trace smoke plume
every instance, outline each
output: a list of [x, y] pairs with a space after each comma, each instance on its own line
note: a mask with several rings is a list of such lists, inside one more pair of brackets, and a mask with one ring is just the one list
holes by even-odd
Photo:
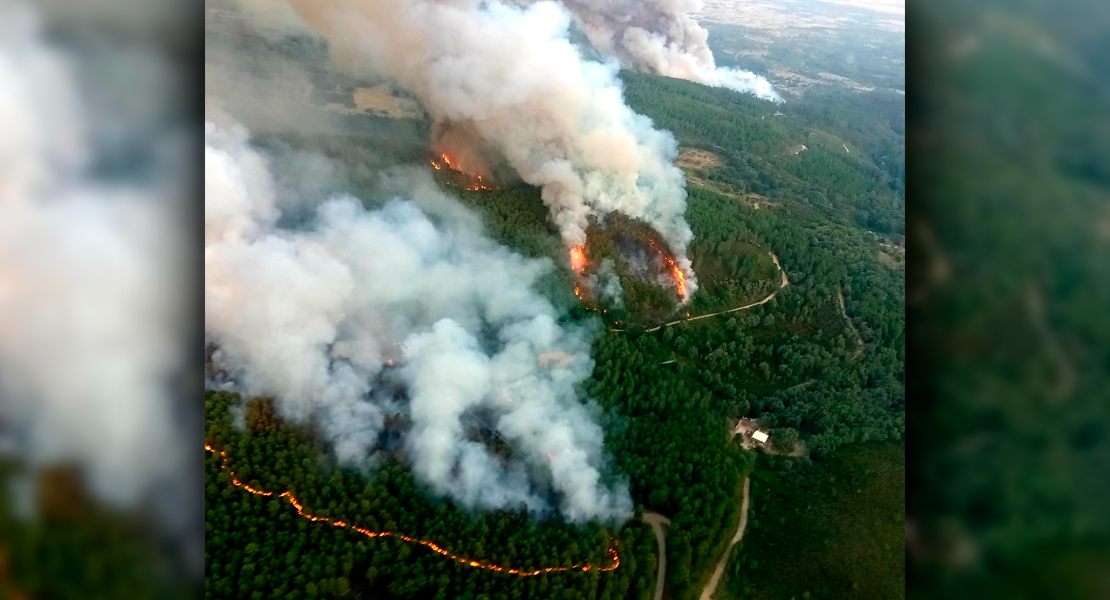
[[[708, 32], [692, 17], [701, 10], [702, 0], [559, 0], [573, 15], [595, 48], [620, 60], [622, 64], [635, 70], [688, 80], [715, 87], [724, 87], [776, 102], [782, 101], [767, 79], [748, 71], [717, 67], [708, 43]], [[519, 0], [526, 3], [536, 0]]]
[[[619, 212], [648, 222], [666, 239], [687, 275], [689, 294], [697, 287], [685, 252], [693, 235], [684, 218], [686, 195], [683, 173], [673, 165], [678, 147], [671, 133], [655, 129], [649, 119], [634, 112], [624, 102], [616, 64], [587, 61], [568, 39], [571, 17], [557, 4], [542, 1], [525, 7], [499, 2], [411, 0], [335, 0], [328, 2], [289, 0], [304, 22], [327, 40], [341, 64], [354, 65], [391, 78], [419, 99], [435, 122], [475, 133], [506, 160], [525, 182], [542, 187], [542, 195], [568, 248], [584, 243], [588, 216]], [[248, 0], [255, 4], [282, 6], [282, 0]]]
[[587, 277], [586, 282], [592, 290], [594, 290], [600, 300], [613, 307], [623, 307], [623, 290], [614, 264], [611, 259], [606, 258], [602, 260], [596, 272]]
[[[310, 224], [294, 229], [279, 228], [280, 211], [267, 161], [249, 145], [245, 129], [207, 122], [205, 132], [205, 274], [206, 336], [219, 347], [215, 359], [247, 393], [272, 397], [285, 418], [318, 423], [343, 461], [364, 465], [375, 450], [385, 415], [403, 413], [411, 424], [404, 441], [416, 475], [435, 491], [474, 508], [557, 508], [570, 520], [622, 520], [632, 511], [628, 490], [602, 482], [603, 438], [592, 408], [578, 401], [578, 388], [594, 368], [589, 354], [591, 332], [583, 327], [560, 324], [561, 313], [532, 287], [552, 266], [550, 261], [526, 259], [487, 239], [478, 219], [456, 201], [441, 194], [425, 171], [409, 172], [409, 193], [370, 211], [349, 195], [322, 199]], [[495, 454], [471, 435], [485, 425], [510, 446], [509, 455]], [[403, 383], [404, 397], [394, 397], [396, 385], [377, 385], [384, 381]]]

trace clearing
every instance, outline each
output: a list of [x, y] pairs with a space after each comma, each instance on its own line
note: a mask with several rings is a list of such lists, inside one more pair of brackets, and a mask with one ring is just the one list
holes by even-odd
[[725, 196], [731, 197], [751, 205], [754, 209], [758, 210], [762, 205], [769, 206], [775, 206], [779, 203], [772, 202], [765, 196], [753, 193], [742, 193], [735, 190], [726, 184], [707, 180], [693, 175], [687, 174], [686, 179], [688, 183], [701, 187], [718, 194]]
[[328, 102], [325, 107], [330, 111], [348, 115], [367, 114], [394, 119], [417, 119], [423, 117], [423, 112], [418, 103], [412, 99], [395, 95], [391, 87], [385, 84], [368, 87], [357, 87], [352, 94], [353, 107], [336, 102]]
[[702, 149], [685, 147], [680, 150], [675, 166], [684, 169], [702, 170], [716, 168], [721, 165], [721, 160], [716, 154]]
[[[787, 456], [793, 458], [798, 458], [804, 455], [807, 449], [805, 443], [800, 440], [786, 453], [774, 443], [773, 429], [766, 428], [756, 419], [741, 418], [733, 429], [732, 436], [741, 435], [741, 446], [746, 450], [752, 450], [758, 448], [769, 454]], [[753, 434], [761, 429], [765, 432], [772, 435], [771, 439], [763, 443], [759, 443], [753, 438]], [[816, 381], [811, 380], [793, 387], [797, 388], [804, 387]]]

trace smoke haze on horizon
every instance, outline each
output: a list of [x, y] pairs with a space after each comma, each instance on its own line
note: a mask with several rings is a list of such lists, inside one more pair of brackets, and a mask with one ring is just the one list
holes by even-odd
[[[781, 102], [781, 97], [766, 78], [746, 70], [718, 67], [708, 44], [708, 31], [697, 22], [695, 15], [702, 10], [702, 0], [557, 0], [573, 14], [593, 46], [603, 53], [618, 58], [623, 65], [636, 70], [695, 82], [714, 87], [725, 87], [739, 92], [748, 93], [768, 101]], [[517, 0], [526, 4], [540, 0]]]

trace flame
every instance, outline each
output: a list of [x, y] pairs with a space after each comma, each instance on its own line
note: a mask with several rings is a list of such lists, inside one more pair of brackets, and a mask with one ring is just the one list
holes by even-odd
[[[686, 279], [685, 274], [677, 264], [673, 258], [664, 254], [662, 250], [656, 249], [663, 261], [671, 268], [671, 273], [677, 289], [679, 296], [685, 300], [686, 294]], [[655, 246], [654, 239], [650, 239], [649, 244], [653, 249]]]
[[[554, 572], [577, 571], [587, 572], [596, 568], [588, 563], [582, 564], [575, 564], [570, 567], [550, 567], [532, 570], [520, 569], [511, 569], [500, 565], [483, 563], [473, 559], [454, 554], [431, 541], [408, 536], [397, 532], [386, 531], [376, 532], [350, 524], [341, 520], [315, 516], [305, 512], [304, 507], [290, 491], [284, 491], [276, 497], [285, 498], [297, 511], [298, 515], [313, 522], [326, 522], [336, 527], [348, 529], [371, 538], [380, 537], [395, 537], [406, 542], [419, 544], [439, 554], [467, 566], [524, 577]], [[206, 442], [204, 450], [221, 456], [221, 469], [228, 472], [233, 485], [255, 495], [264, 496], [273, 496], [275, 492], [256, 489], [238, 480], [234, 472], [227, 467], [228, 457], [226, 451], [218, 451]], [[612, 544], [608, 550], [613, 563], [608, 567], [596, 569], [602, 572], [615, 571], [620, 565], [619, 555]]]
[[672, 270], [678, 292], [681, 297], [685, 298], [686, 294], [686, 280], [685, 275], [681, 269], [671, 261]]
[[674, 259], [663, 254], [661, 250], [659, 252], [664, 261], [671, 269], [673, 278], [679, 295], [684, 299], [686, 295], [686, 278], [684, 273], [676, 263]]
[[496, 190], [497, 188], [493, 186], [489, 186], [485, 184], [481, 175], [477, 175], [473, 177], [465, 173], [457, 161], [453, 164], [449, 156], [444, 153], [437, 159], [433, 159], [428, 162], [438, 171], [442, 171], [443, 167], [447, 167], [450, 171], [461, 174], [462, 178], [455, 177], [447, 179], [444, 183], [454, 186], [463, 188], [468, 191], [491, 190]]
[[571, 269], [577, 273], [582, 273], [586, 266], [586, 258], [584, 252], [584, 245], [578, 245], [571, 248], [570, 255]]

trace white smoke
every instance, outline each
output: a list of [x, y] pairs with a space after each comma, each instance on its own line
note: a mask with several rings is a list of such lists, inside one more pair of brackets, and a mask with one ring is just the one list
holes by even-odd
[[[181, 222], [166, 191], [148, 182], [107, 180], [90, 169], [105, 132], [91, 133], [103, 124], [89, 115], [72, 56], [47, 43], [32, 11], [0, 4], [0, 247], [0, 435], [8, 434], [32, 471], [52, 462], [81, 464], [93, 494], [118, 506], [132, 506], [158, 492], [184, 467], [184, 451], [174, 393], [166, 383], [181, 370], [184, 308], [179, 277], [185, 263]], [[116, 145], [128, 132], [115, 130], [110, 141]], [[175, 518], [181, 519], [180, 502], [174, 502]], [[150, 72], [141, 68], [132, 73], [136, 78]]]
[[596, 272], [588, 277], [586, 283], [589, 289], [593, 290], [604, 303], [613, 307], [623, 307], [623, 289], [620, 282], [619, 276], [616, 271], [614, 262], [607, 257], [601, 261]]
[[[556, 492], [558, 509], [570, 520], [623, 519], [632, 511], [627, 489], [602, 484], [603, 438], [590, 409], [578, 400], [578, 387], [592, 373], [589, 330], [559, 323], [559, 311], [532, 287], [552, 266], [549, 261], [526, 259], [486, 239], [478, 220], [455, 201], [439, 193], [430, 177], [413, 184], [409, 199], [393, 198], [380, 209], [366, 210], [351, 196], [323, 200], [310, 227], [293, 230], [279, 228], [273, 181], [263, 158], [249, 146], [244, 129], [206, 124], [205, 314], [207, 338], [220, 347], [215, 359], [248, 393], [272, 397], [286, 418], [318, 421], [343, 461], [362, 463], [374, 452], [385, 414], [403, 410], [413, 424], [405, 439], [416, 475], [438, 492], [476, 508], [551, 508], [547, 490]], [[484, 423], [511, 447], [511, 458], [499, 458], [467, 434]], [[388, 378], [404, 383], [408, 398], [392, 398], [374, 383]], [[541, 360], [541, 356], [565, 356], [563, 361]]]
[[[342, 63], [359, 65], [395, 80], [420, 100], [435, 122], [459, 126], [476, 133], [507, 160], [524, 181], [542, 187], [542, 195], [568, 248], [584, 243], [588, 216], [619, 212], [648, 222], [665, 238], [687, 275], [689, 295], [697, 288], [686, 250], [693, 234], [685, 220], [686, 194], [683, 172], [672, 165], [678, 149], [672, 134], [653, 128], [651, 120], [634, 112], [624, 102], [616, 64], [585, 60], [569, 39], [570, 15], [554, 2], [540, 2], [524, 7], [501, 2], [410, 0], [335, 0], [328, 2], [289, 0], [305, 23], [329, 41]], [[248, 0], [254, 4], [281, 6], [284, 0]]]
[[[699, 24], [693, 16], [701, 10], [702, 0], [557, 0], [571, 11], [593, 45], [603, 53], [617, 57], [625, 66], [637, 70], [752, 94], [763, 99], [778, 102], [783, 101], [768, 80], [749, 71], [717, 67], [708, 43], [708, 31]], [[535, 0], [518, 0], [525, 4]]]

